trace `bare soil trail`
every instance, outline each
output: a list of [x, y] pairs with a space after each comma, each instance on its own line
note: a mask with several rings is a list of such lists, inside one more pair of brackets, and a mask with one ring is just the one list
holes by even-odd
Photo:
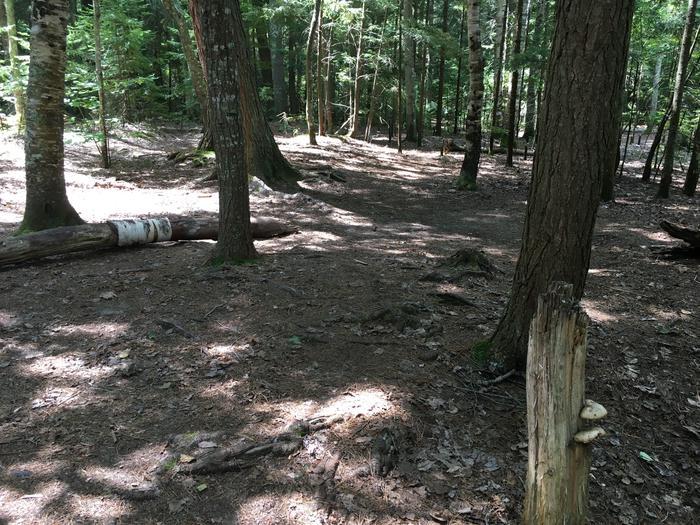
[[[439, 150], [409, 150], [402, 156], [386, 145], [319, 137], [319, 147], [306, 146], [304, 137], [279, 137], [284, 154], [307, 173], [302, 193], [287, 196], [256, 185], [250, 201], [255, 213], [276, 217], [298, 226], [300, 234], [255, 243], [261, 257], [251, 265], [215, 268], [206, 265], [212, 242], [176, 242], [54, 258], [0, 269], [0, 524], [88, 523], [131, 524], [519, 523], [526, 465], [525, 392], [522, 377], [485, 387], [467, 348], [491, 333], [507, 300], [526, 203], [530, 164], [521, 160], [515, 169], [504, 169], [502, 157], [483, 156], [479, 191], [462, 193], [452, 189], [461, 161], [458, 153], [439, 157]], [[584, 306], [591, 318], [587, 395], [607, 407], [606, 434], [593, 449], [590, 523], [696, 524], [700, 505], [700, 266], [697, 260], [666, 260], [649, 247], [677, 244], [657, 227], [661, 219], [696, 228], [700, 223], [698, 200], [681, 196], [677, 188], [669, 201], [654, 200], [655, 188], [626, 175], [618, 181], [618, 201], [600, 209]], [[70, 200], [84, 219], [91, 222], [132, 217], [213, 217], [218, 205], [215, 184], [200, 182], [212, 168], [168, 162], [166, 153], [195, 146], [198, 137], [191, 129], [125, 129], [114, 143], [114, 168], [103, 171], [93, 147], [68, 133], [66, 178]], [[0, 146], [0, 237], [11, 233], [21, 220], [24, 192], [21, 144], [4, 134]], [[451, 280], [434, 277], [442, 260], [463, 247], [480, 250], [499, 271], [472, 269]]]

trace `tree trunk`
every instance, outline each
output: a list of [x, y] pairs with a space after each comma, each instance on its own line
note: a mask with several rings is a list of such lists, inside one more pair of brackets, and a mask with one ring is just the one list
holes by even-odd
[[302, 177], [297, 170], [293, 168], [280, 151], [273, 134], [266, 120], [255, 83], [254, 71], [248, 48], [244, 29], [240, 17], [235, 17], [235, 24], [233, 28], [233, 33], [236, 38], [235, 43], [238, 47], [237, 55], [240, 60], [239, 69], [240, 95], [242, 122], [245, 137], [244, 141], [248, 174], [258, 178], [275, 190], [292, 193], [300, 190], [296, 182]]
[[21, 76], [18, 56], [16, 25], [14, 6], [15, 0], [4, 0], [6, 21], [7, 25], [8, 50], [12, 80], [14, 85], [13, 90], [15, 110], [18, 126], [18, 133], [23, 132], [25, 124], [26, 97], [21, 85]]
[[[5, 0], [1, 0], [0, 3], [0, 27], [7, 28], [7, 20], [6, 11]], [[5, 39], [0, 38], [0, 53], [4, 57], [9, 56], [9, 42], [4, 40]]]
[[689, 244], [695, 248], [700, 248], [700, 231], [682, 227], [664, 220], [660, 222], [661, 228], [672, 237], [680, 239]]
[[[519, 112], [518, 96], [519, 66], [512, 67], [508, 106], [508, 138], [506, 162], [506, 166], [513, 166], [513, 150], [517, 136], [516, 124], [517, 117], [516, 112]], [[517, 0], [515, 18], [515, 24], [513, 40], [513, 49], [511, 61], [517, 63], [521, 49], [521, 40], [523, 21], [523, 0]]]
[[502, 79], [504, 49], [505, 45], [506, 25], [508, 5], [506, 0], [497, 0], [495, 25], [496, 31], [494, 40], [495, 44], [494, 53], [494, 70], [493, 93], [493, 100], [491, 116], [491, 122], [489, 134], [489, 154], [493, 154], [494, 150], [495, 133], [500, 123], [499, 114], [499, 109]]
[[683, 189], [684, 194], [691, 197], [694, 195], [697, 188], [698, 180], [698, 155], [700, 155], [700, 119], [698, 119], [693, 137], [692, 153]]
[[211, 130], [211, 125], [209, 121], [207, 94], [207, 90], [205, 78], [202, 65], [196, 57], [193, 49], [189, 32], [185, 18], [176, 5], [174, 5], [172, 0], [163, 0], [163, 6], [177, 27], [179, 39], [191, 78], [193, 89], [199, 105], [203, 129], [203, 136], [198, 146], [198, 149], [207, 150], [211, 150], [213, 146]]
[[299, 94], [297, 88], [297, 66], [298, 56], [296, 43], [298, 39], [290, 27], [288, 37], [288, 102], [289, 110], [292, 115], [298, 115], [301, 111], [301, 104]]
[[306, 116], [309, 140], [309, 144], [313, 145], [317, 145], [316, 136], [316, 129], [313, 114], [313, 85], [312, 66], [314, 43], [319, 23], [321, 8], [322, 4], [322, 0], [315, 0], [315, 5], [309, 29], [306, 52], [306, 60], [305, 58], [306, 68], [305, 74], [306, 80]]
[[239, 0], [191, 0], [195, 17], [201, 30], [209, 99], [215, 142], [216, 160], [219, 176], [219, 233], [214, 258], [216, 262], [234, 262], [250, 259], [256, 256], [250, 224], [249, 195], [244, 138], [243, 117], [241, 113], [241, 82], [240, 75], [251, 71], [245, 71], [247, 46], [242, 45], [237, 27], [242, 28]]
[[283, 27], [273, 11], [277, 7], [278, 0], [270, 0], [268, 5], [273, 12], [269, 24], [270, 50], [271, 56], [271, 66], [273, 93], [273, 101], [275, 114], [280, 115], [288, 110], [287, 93], [285, 81], [284, 66], [284, 58], [282, 49], [283, 45]]
[[652, 91], [649, 110], [647, 118], [647, 129], [650, 130], [653, 126], [656, 120], [656, 115], [658, 108], [659, 87], [660, 85], [663, 60], [663, 55], [658, 55], [656, 61], [653, 80]]
[[[416, 128], [416, 136], [417, 146], [420, 147], [424, 136], [425, 122], [426, 97], [427, 93], [427, 78], [429, 70], [429, 46], [427, 42], [423, 41], [421, 45], [420, 74], [419, 79], [419, 91], [418, 110]], [[431, 25], [432, 11], [432, 0], [426, 0], [424, 17], [425, 23], [424, 27], [427, 29]]]
[[469, 97], [467, 107], [465, 155], [457, 183], [458, 189], [475, 190], [481, 149], [481, 119], [484, 91], [484, 81], [483, 77], [484, 63], [480, 38], [480, 0], [468, 0], [468, 30], [469, 52]]
[[[531, 65], [526, 88], [526, 110], [525, 119], [524, 138], [526, 145], [535, 139], [536, 110], [537, 91], [538, 85], [537, 79], [542, 77], [544, 58], [538, 56], [536, 62]], [[546, 16], [548, 0], [539, 0], [539, 5], [535, 21], [531, 46], [540, 54], [544, 37]]]
[[363, 0], [361, 14], [359, 29], [357, 40], [355, 67], [355, 74], [353, 90], [352, 118], [349, 130], [348, 135], [352, 137], [356, 136], [359, 132], [360, 122], [359, 123], [360, 103], [362, 57], [362, 46], [364, 29], [365, 11], [365, 0]]
[[677, 67], [675, 84], [669, 119], [668, 128], [661, 179], [657, 195], [660, 198], [669, 198], [674, 162], [676, 139], [679, 127], [685, 81], [685, 77], [689, 56], [697, 4], [697, 0], [689, 0]]
[[[443, 105], [444, 97], [445, 67], [446, 50], [444, 45], [441, 45], [439, 53], [438, 78], [438, 88], [436, 114], [436, 123], [434, 131], [434, 136], [442, 136]], [[447, 38], [448, 28], [448, 16], [449, 0], [443, 0], [442, 25], [443, 38]]]
[[[414, 41], [409, 31], [402, 30], [402, 35], [404, 78], [405, 102], [406, 135], [405, 139], [412, 142], [416, 141], [415, 95], [414, 62]], [[403, 0], [403, 15], [402, 28], [408, 27], [409, 29], [413, 27], [413, 0]]]
[[95, 65], [98, 90], [99, 107], [98, 112], [101, 145], [100, 150], [102, 166], [105, 169], [110, 167], [110, 158], [106, 120], [106, 108], [102, 64], [101, 38], [100, 29], [100, 0], [93, 0], [94, 30], [95, 52]]
[[64, 173], [64, 145], [63, 141], [66, 51], [66, 34], [68, 15], [68, 0], [34, 0], [32, 8], [29, 75], [27, 93], [25, 149], [26, 183], [26, 206], [20, 232], [41, 230], [61, 226], [83, 224], [82, 220], [69, 202], [66, 193]]
[[[149, 243], [186, 240], [217, 240], [219, 231], [219, 223], [217, 219], [177, 219], [158, 218], [154, 219], [130, 219], [55, 228], [0, 240], [0, 266], [19, 263], [44, 257], [114, 247], [124, 247]], [[251, 231], [254, 239], [267, 239], [297, 232], [295, 228], [274, 219], [262, 217], [251, 219]]]
[[[258, 55], [258, 68], [260, 72], [260, 86], [273, 90], [272, 62], [270, 45], [268, 35], [268, 26], [262, 16], [258, 16], [255, 28], [255, 40], [257, 45]], [[264, 10], [266, 4], [266, 0], [253, 0], [253, 8], [260, 12]], [[269, 107], [264, 109], [269, 110]]]
[[[398, 28], [398, 50], [396, 62], [398, 66], [398, 71], [397, 78], [398, 82], [397, 97], [397, 125], [398, 129], [397, 138], [397, 147], [398, 153], [402, 153], [402, 122], [403, 118], [402, 113], [402, 73], [403, 55], [402, 51], [403, 41], [403, 28], [402, 11], [400, 7], [398, 10], [398, 18], [397, 22]], [[410, 0], [402, 0], [404, 7]]]
[[369, 109], [366, 121], [364, 140], [371, 143], [372, 128], [378, 95], [378, 76], [382, 49], [384, 42], [384, 36], [387, 19], [387, 13], [385, 9], [382, 23], [382, 27], [378, 46], [374, 72], [373, 76]]
[[651, 146], [646, 159], [642, 174], [642, 182], [648, 182], [651, 178], [651, 174], [654, 164], [654, 160], [658, 150], [658, 148], [661, 143], [667, 120], [670, 113], [670, 105], [669, 107], [660, 120]]
[[460, 102], [462, 95], [462, 87], [461, 85], [462, 69], [463, 47], [464, 31], [466, 16], [467, 2], [465, 0], [463, 4], [460, 26], [459, 45], [459, 52], [457, 70], [457, 76], [455, 92], [454, 107], [453, 134], [457, 135], [459, 128]]
[[[580, 416], [590, 416], [581, 409], [593, 403], [584, 399], [588, 317], [571, 297], [572, 287], [563, 283], [553, 283], [548, 292], [539, 297], [537, 311], [530, 328], [527, 370], [528, 444], [528, 467], [523, 524], [528, 525], [552, 524], [585, 525], [588, 500], [588, 481], [591, 459], [591, 447], [584, 433], [587, 421]], [[599, 426], [591, 429], [593, 439], [603, 433]], [[599, 404], [601, 410], [593, 414], [597, 419], [607, 414]]]
[[317, 26], [316, 51], [316, 91], [317, 97], [318, 125], [319, 134], [323, 136], [327, 135], [325, 118], [326, 112], [324, 87], [325, 87], [323, 67], [323, 10], [319, 11], [319, 20]]
[[[578, 300], [583, 292], [589, 263], [593, 229], [600, 195], [603, 174], [614, 170], [621, 112], [621, 100], [634, 0], [563, 0], [557, 3], [556, 26], [548, 68], [536, 142], [537, 155], [534, 162], [522, 242], [509, 302], [491, 341], [496, 366], [523, 370], [526, 363], [528, 328], [536, 307], [537, 297], [546, 290], [550, 281], [559, 280], [573, 284], [574, 298]], [[576, 123], [572, 126], [571, 117], [576, 115]]]
[[333, 111], [333, 107], [335, 88], [335, 84], [333, 64], [332, 39], [333, 37], [333, 24], [330, 24], [329, 29], [327, 43], [327, 57], [324, 92], [325, 122], [326, 130], [332, 130], [334, 124]]

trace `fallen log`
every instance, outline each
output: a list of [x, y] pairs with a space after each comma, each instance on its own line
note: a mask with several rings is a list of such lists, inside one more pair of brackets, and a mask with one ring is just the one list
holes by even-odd
[[[176, 219], [158, 218], [156, 219], [137, 219], [119, 220], [50, 229], [0, 240], [0, 266], [18, 263], [49, 256], [114, 247], [123, 247], [156, 242], [191, 240], [216, 240], [218, 236], [218, 219]], [[297, 229], [271, 218], [251, 218], [251, 226], [254, 239], [266, 239], [296, 233]]]
[[700, 231], [682, 227], [664, 220], [660, 222], [660, 227], [671, 236], [682, 240], [689, 244], [695, 248], [700, 248]]

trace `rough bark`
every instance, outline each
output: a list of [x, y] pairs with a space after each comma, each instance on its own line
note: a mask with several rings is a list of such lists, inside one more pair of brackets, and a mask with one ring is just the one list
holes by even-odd
[[316, 136], [316, 126], [314, 122], [313, 109], [313, 85], [312, 64], [314, 44], [321, 11], [322, 0], [315, 0], [315, 5], [309, 29], [306, 51], [305, 69], [306, 83], [306, 116], [309, 140], [310, 145], [317, 145]]
[[[426, 80], [430, 69], [429, 50], [429, 45], [424, 40], [421, 44], [421, 55], [420, 64], [418, 110], [416, 128], [416, 142], [420, 148], [424, 136], [425, 122], [425, 112], [428, 87]], [[432, 0], [426, 0], [425, 4], [424, 23], [424, 27], [427, 28], [431, 25], [432, 19]]]
[[489, 139], [489, 154], [493, 154], [494, 150], [495, 133], [500, 123], [499, 112], [503, 65], [504, 45], [505, 44], [506, 24], [508, 5], [505, 0], [497, 0], [495, 25], [496, 31], [494, 40], [495, 44], [494, 53], [494, 70], [493, 93], [493, 100], [491, 112]]
[[680, 48], [671, 110], [668, 122], [668, 127], [661, 178], [657, 194], [658, 198], [669, 198], [674, 162], [676, 141], [680, 120], [686, 74], [692, 41], [692, 35], [697, 5], [697, 0], [688, 0], [686, 19]]
[[200, 109], [203, 128], [203, 132], [197, 147], [198, 150], [210, 150], [214, 149], [212, 126], [207, 90], [205, 58], [203, 52], [203, 41], [202, 30], [193, 11], [193, 3], [189, 1], [189, 9], [192, 21], [195, 38], [197, 46], [198, 60], [196, 59], [191, 44], [189, 32], [184, 17], [178, 10], [171, 0], [164, 0], [163, 4], [177, 26], [179, 39], [181, 44]]
[[100, 0], [93, 0], [94, 30], [95, 52], [95, 65], [98, 90], [99, 107], [98, 112], [98, 116], [101, 138], [100, 154], [103, 168], [109, 168], [110, 162], [110, 157], [108, 141], [108, 135], [106, 123], [106, 107], [102, 63], [101, 38], [100, 26], [101, 22], [100, 4]]
[[[446, 50], [444, 45], [441, 45], [439, 53], [438, 72], [438, 88], [436, 114], [436, 122], [434, 132], [434, 136], [442, 136], [442, 130], [443, 109], [444, 95], [445, 71]], [[448, 28], [448, 22], [449, 0], [443, 0], [442, 23], [441, 28], [445, 38], [447, 36]]]
[[245, 69], [245, 54], [246, 47], [241, 45], [235, 28], [242, 25], [239, 0], [192, 0], [194, 12], [202, 31], [203, 51], [205, 58], [210, 111], [215, 139], [216, 163], [219, 175], [219, 231], [214, 260], [218, 262], [239, 261], [254, 258], [256, 254], [250, 224], [249, 196], [244, 139], [243, 117], [241, 113], [241, 69]]
[[683, 191], [684, 194], [692, 197], [695, 193], [698, 183], [698, 155], [700, 155], [700, 120], [699, 118], [693, 137], [693, 144], [691, 156], [684, 184]]
[[288, 100], [289, 110], [291, 114], [296, 115], [301, 112], [301, 103], [297, 87], [297, 63], [298, 59], [297, 52], [297, 38], [293, 31], [290, 29], [288, 36]]
[[579, 299], [583, 292], [589, 263], [593, 229], [600, 195], [603, 174], [614, 170], [621, 112], [621, 100], [634, 0], [563, 0], [557, 3], [555, 32], [547, 72], [536, 142], [537, 155], [535, 159], [520, 253], [508, 304], [491, 341], [495, 366], [524, 370], [526, 362], [528, 328], [536, 307], [537, 297], [546, 290], [549, 283], [558, 280], [573, 284], [574, 299]]
[[572, 286], [554, 282], [548, 292], [539, 297], [537, 311], [530, 328], [527, 370], [528, 442], [528, 466], [523, 524], [528, 525], [551, 524], [585, 525], [588, 499], [588, 481], [591, 458], [591, 445], [575, 441], [575, 437], [585, 423], [580, 417], [584, 403], [586, 354], [588, 317], [571, 298]]
[[[406, 141], [416, 142], [415, 94], [414, 53], [414, 41], [411, 35], [411, 30], [413, 26], [413, 0], [403, 0], [402, 27], [402, 48], [403, 53], [402, 60], [403, 64], [405, 100]], [[404, 30], [409, 27], [409, 31]]]
[[27, 90], [25, 153], [26, 189], [26, 206], [20, 231], [36, 231], [60, 226], [82, 224], [82, 220], [69, 202], [66, 193], [64, 173], [64, 145], [63, 141], [66, 47], [66, 32], [68, 16], [68, 0], [35, 0], [32, 5], [29, 75]]
[[[0, 240], [0, 266], [20, 263], [45, 257], [120, 246], [128, 246], [145, 243], [187, 240], [217, 240], [219, 228], [218, 219], [179, 219], [168, 221], [168, 219], [114, 221], [55, 228]], [[121, 238], [115, 222], [130, 222], [136, 225], [142, 225], [143, 229], [152, 229], [154, 223], [164, 222], [169, 223], [170, 235], [152, 234], [140, 242], [125, 243]], [[296, 233], [296, 229], [277, 220], [265, 217], [251, 219], [251, 231], [254, 239], [266, 239]]]
[[279, 149], [265, 116], [256, 86], [253, 66], [246, 40], [244, 28], [240, 17], [235, 17], [233, 31], [239, 51], [237, 55], [239, 59], [240, 93], [242, 120], [245, 138], [246, 165], [249, 175], [260, 179], [273, 189], [286, 192], [297, 192], [299, 188], [296, 182], [302, 177], [299, 172], [291, 166]]
[[[258, 56], [258, 69], [260, 73], [260, 85], [273, 90], [272, 62], [270, 45], [268, 35], [268, 26], [263, 16], [257, 16], [255, 27], [255, 38], [257, 46]], [[259, 12], [263, 10], [266, 4], [265, 0], [254, 0], [253, 5], [254, 9]]]
[[457, 183], [458, 189], [475, 189], [481, 150], [481, 119], [484, 91], [484, 81], [483, 76], [484, 64], [480, 36], [480, 0], [468, 0], [468, 30], [469, 52], [469, 97], [467, 107], [465, 155]]
[[[397, 13], [398, 39], [398, 49], [397, 51], [396, 62], [398, 66], [397, 79], [397, 102], [396, 106], [397, 124], [397, 147], [398, 153], [402, 153], [403, 144], [402, 141], [402, 124], [403, 118], [402, 109], [402, 73], [403, 55], [402, 51], [403, 41], [403, 22], [402, 11], [400, 8]], [[406, 0], [402, 0], [405, 4]]]
[[20, 84], [20, 68], [18, 58], [17, 38], [14, 5], [15, 0], [4, 0], [7, 29], [8, 49], [12, 79], [14, 86], [13, 92], [14, 98], [15, 113], [17, 116], [18, 132], [22, 132], [24, 129], [26, 114], [26, 97]]
[[365, 1], [363, 0], [357, 41], [355, 65], [355, 74], [353, 90], [352, 113], [352, 118], [348, 134], [349, 136], [354, 137], [359, 133], [360, 121], [359, 123], [360, 105], [360, 95], [362, 83], [362, 46], [364, 29], [365, 11]]
[[[513, 166], [513, 150], [517, 136], [516, 123], [517, 117], [516, 112], [519, 113], [518, 94], [518, 87], [520, 71], [518, 66], [512, 67], [508, 105], [508, 139], [506, 159], [506, 166]], [[515, 62], [518, 60], [521, 49], [521, 40], [523, 24], [523, 6], [524, 0], [517, 0], [515, 16], [515, 23], [513, 39], [513, 49], [511, 61]]]

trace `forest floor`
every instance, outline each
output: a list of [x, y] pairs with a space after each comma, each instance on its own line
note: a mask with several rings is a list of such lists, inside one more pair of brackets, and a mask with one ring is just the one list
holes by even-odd
[[[251, 196], [253, 215], [274, 216], [298, 227], [299, 234], [255, 243], [261, 258], [249, 265], [213, 268], [207, 264], [213, 242], [174, 242], [61, 257], [0, 269], [0, 523], [205, 524], [518, 523], [526, 473], [526, 413], [524, 379], [515, 376], [500, 384], [486, 387], [468, 348], [492, 332], [507, 301], [525, 208], [530, 164], [517, 158], [517, 168], [504, 169], [502, 156], [483, 156], [479, 191], [460, 193], [452, 188], [462, 158], [457, 154], [439, 157], [437, 143], [398, 156], [392, 146], [320, 137], [318, 147], [307, 146], [304, 137], [280, 137], [281, 148], [294, 164], [310, 171], [302, 194], [286, 195], [259, 189]], [[667, 260], [650, 247], [678, 245], [657, 228], [661, 218], [694, 226], [700, 224], [699, 198], [654, 199], [655, 187], [639, 183], [635, 162], [617, 185], [617, 202], [600, 208], [584, 305], [590, 319], [586, 395], [607, 407], [606, 434], [594, 447], [590, 487], [590, 523], [696, 524], [700, 506], [700, 266], [698, 260]], [[171, 128], [124, 129], [113, 143], [113, 169], [101, 170], [93, 145], [68, 132], [66, 176], [69, 198], [85, 220], [168, 215], [214, 217], [218, 204], [215, 184], [200, 182], [212, 168], [170, 163], [165, 154], [195, 146], [196, 131]], [[5, 133], [0, 144], [0, 236], [11, 234], [21, 219], [24, 195], [22, 144]], [[463, 247], [481, 250], [500, 271], [473, 269], [452, 283], [434, 277], [444, 259]], [[229, 461], [204, 465], [202, 455]], [[324, 176], [331, 168], [345, 183]]]

